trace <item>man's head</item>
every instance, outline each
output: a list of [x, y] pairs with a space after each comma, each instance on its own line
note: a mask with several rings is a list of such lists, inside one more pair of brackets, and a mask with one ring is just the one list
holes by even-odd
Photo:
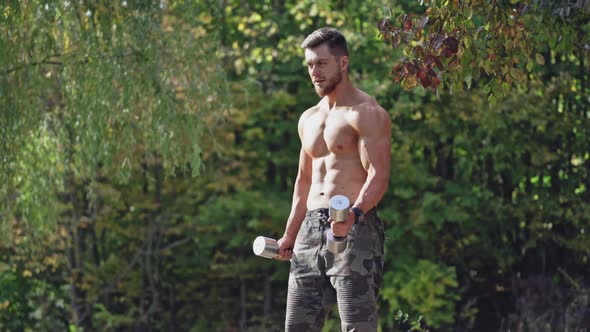
[[348, 74], [348, 67], [349, 61], [347, 43], [345, 37], [335, 29], [331, 28], [322, 28], [315, 31], [308, 36], [300, 46], [305, 49], [305, 60], [308, 67], [308, 71], [314, 85], [316, 92], [322, 97], [332, 92], [341, 81], [343, 76]]

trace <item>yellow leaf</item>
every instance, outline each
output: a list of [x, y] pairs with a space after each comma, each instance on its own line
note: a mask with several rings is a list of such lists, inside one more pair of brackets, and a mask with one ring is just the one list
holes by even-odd
[[536, 61], [540, 66], [541, 64], [541, 66], [545, 64], [545, 60], [543, 56], [543, 55], [539, 54], [541, 53], [536, 53], [535, 56]]
[[208, 24], [212, 22], [212, 18], [213, 19], [211, 15], [204, 15], [203, 14], [202, 19], [204, 22], [204, 23]]
[[3, 310], [9, 307], [10, 305], [10, 301], [7, 300], [3, 302], [0, 302], [0, 310]]
[[414, 75], [408, 75], [402, 82], [402, 88], [406, 89], [407, 90], [411, 89], [417, 85], [417, 77]]
[[260, 22], [262, 19], [261, 15], [257, 13], [255, 13], [250, 16], [250, 22]]

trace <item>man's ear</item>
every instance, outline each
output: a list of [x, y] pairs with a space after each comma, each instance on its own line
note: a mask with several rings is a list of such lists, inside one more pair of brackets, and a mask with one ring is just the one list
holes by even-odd
[[345, 71], [344, 70], [348, 71], [349, 61], [349, 57], [345, 55], [344, 55], [340, 57], [340, 65], [341, 71]]

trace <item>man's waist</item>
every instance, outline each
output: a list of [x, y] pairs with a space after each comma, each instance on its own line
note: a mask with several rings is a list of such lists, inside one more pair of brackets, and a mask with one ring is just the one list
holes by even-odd
[[[329, 217], [329, 208], [315, 208], [317, 209], [308, 210], [306, 213], [306, 218], [308, 218], [312, 220], [316, 220], [320, 221], [325, 220], [326, 222]], [[377, 207], [375, 206], [368, 211], [364, 213], [366, 217], [367, 216], [376, 216], [377, 214]]]

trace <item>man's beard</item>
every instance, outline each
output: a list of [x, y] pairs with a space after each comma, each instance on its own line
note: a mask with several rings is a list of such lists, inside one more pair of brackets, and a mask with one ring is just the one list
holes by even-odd
[[323, 97], [328, 94], [332, 92], [333, 92], [337, 85], [341, 82], [342, 78], [342, 74], [339, 70], [332, 78], [328, 80], [326, 85], [323, 88], [317, 85], [314, 85], [314, 88], [317, 94], [321, 97]]

